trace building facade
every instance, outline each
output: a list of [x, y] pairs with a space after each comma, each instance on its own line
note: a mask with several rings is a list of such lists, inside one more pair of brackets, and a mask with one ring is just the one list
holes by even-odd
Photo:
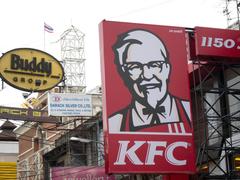
[[[19, 142], [18, 168], [19, 172], [18, 177], [20, 179], [28, 179], [26, 180], [37, 179], [35, 180], [45, 179], [44, 174], [44, 161], [43, 156], [52, 150], [56, 148], [57, 145], [62, 143], [62, 137], [69, 133], [69, 131], [75, 128], [80, 125], [84, 122], [89, 120], [91, 124], [91, 117], [64, 117], [59, 119], [59, 124], [35, 122], [26, 122], [20, 126], [14, 131], [17, 135]], [[32, 104], [31, 105], [34, 109], [47, 110], [48, 101], [48, 91], [39, 95], [35, 100], [31, 99]], [[97, 117], [101, 108], [101, 93], [99, 93], [99, 87], [97, 87], [97, 90], [91, 92], [92, 99], [93, 113], [93, 117]], [[69, 164], [66, 159], [63, 161], [59, 160], [59, 162], [55, 162], [56, 166]], [[52, 93], [59, 92], [59, 88], [52, 89]], [[60, 152], [59, 155], [63, 155]]]
[[18, 141], [15, 134], [14, 135], [13, 130], [17, 127], [10, 121], [6, 120], [2, 125], [0, 128], [1, 131], [0, 136], [0, 179], [16, 179], [17, 177], [17, 158], [19, 151]]

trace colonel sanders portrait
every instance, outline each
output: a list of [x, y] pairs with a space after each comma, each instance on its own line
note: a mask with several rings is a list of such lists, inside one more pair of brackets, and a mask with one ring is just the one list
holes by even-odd
[[[163, 41], [158, 36], [147, 30], [135, 29], [122, 34], [118, 36], [116, 43], [112, 46], [115, 58], [114, 60], [118, 72], [125, 85], [128, 89], [132, 97], [131, 101], [128, 106], [121, 109], [108, 117], [109, 132], [111, 133], [125, 131], [153, 131], [150, 129], [154, 129], [154, 131], [170, 133], [184, 133], [191, 131], [190, 114], [190, 102], [171, 95], [168, 89], [169, 79], [171, 71], [170, 55]], [[181, 89], [181, 83], [177, 86]]]

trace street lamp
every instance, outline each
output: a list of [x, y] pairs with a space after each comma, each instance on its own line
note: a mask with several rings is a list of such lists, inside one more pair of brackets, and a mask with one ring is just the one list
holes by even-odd
[[89, 139], [78, 137], [70, 137], [70, 141], [78, 141], [84, 143], [88, 143], [92, 142], [97, 143], [103, 145], [103, 142], [101, 142]]
[[75, 137], [71, 137], [70, 140], [73, 141], [77, 141], [85, 143], [90, 143], [91, 141], [92, 140], [83, 138]]

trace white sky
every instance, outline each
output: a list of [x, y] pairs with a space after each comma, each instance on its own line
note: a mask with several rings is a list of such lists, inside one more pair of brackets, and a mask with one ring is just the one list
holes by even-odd
[[[45, 22], [54, 28], [54, 34], [46, 34], [46, 51], [60, 60], [60, 43], [52, 43], [57, 41], [62, 33], [73, 25], [85, 34], [85, 41], [86, 75], [87, 89], [91, 89], [97, 85], [101, 85], [99, 47], [98, 24], [104, 19], [114, 21], [132, 22], [141, 23], [165, 25], [188, 27], [192, 28], [196, 26], [200, 26], [220, 28], [227, 28], [227, 22], [226, 17], [222, 14], [225, 4], [225, 0], [122, 0], [120, 1], [108, 0], [22, 0], [2, 0], [0, 3], [1, 8], [0, 13], [1, 20], [0, 33], [0, 54], [15, 48], [26, 47], [44, 50], [44, 38], [43, 23]], [[21, 91], [16, 92], [12, 90], [2, 90], [7, 91], [12, 95], [6, 95], [0, 92], [0, 104], [12, 105], [10, 99], [13, 98], [13, 102], [17, 102], [21, 99], [14, 96]]]

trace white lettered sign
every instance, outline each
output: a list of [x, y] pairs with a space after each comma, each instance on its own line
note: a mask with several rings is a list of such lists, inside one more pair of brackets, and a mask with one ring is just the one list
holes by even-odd
[[49, 93], [48, 96], [48, 111], [49, 115], [54, 116], [92, 116], [92, 100], [91, 95], [87, 95], [68, 93]]

